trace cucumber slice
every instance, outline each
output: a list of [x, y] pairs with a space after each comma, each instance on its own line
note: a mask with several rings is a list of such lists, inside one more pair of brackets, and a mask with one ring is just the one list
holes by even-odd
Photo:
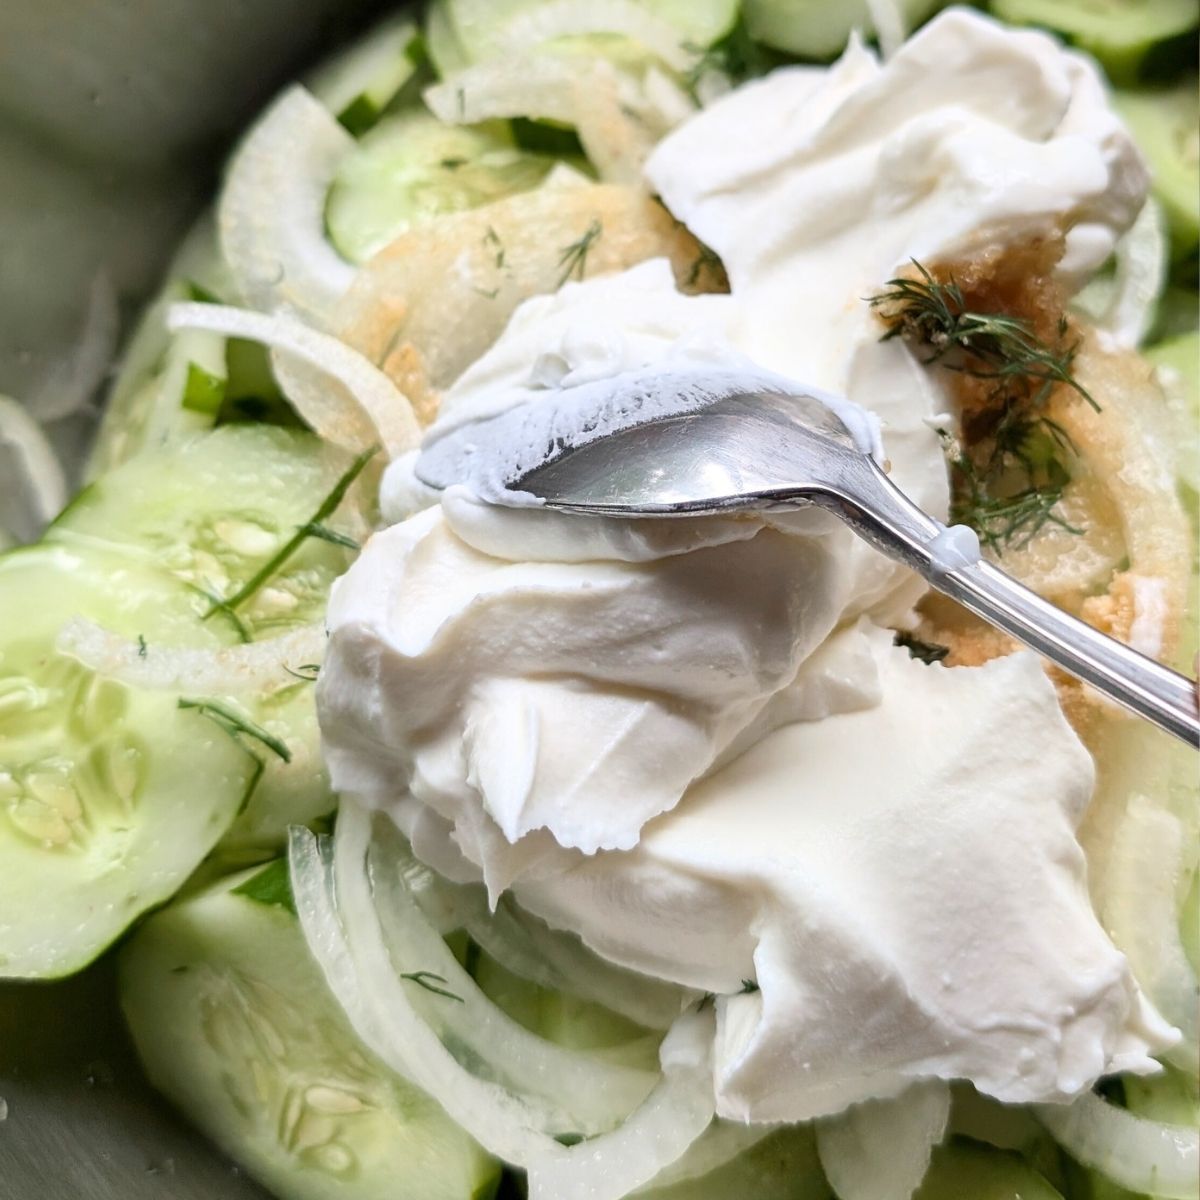
[[[182, 581], [212, 597], [232, 598], [313, 513], [346, 468], [345, 459], [305, 431], [244, 424], [225, 426], [161, 452], [136, 457], [88, 486], [46, 532], [54, 542], [98, 541], [142, 551]], [[221, 619], [237, 625], [245, 639], [267, 636], [322, 617], [330, 585], [351, 561], [347, 547], [309, 536], [280, 569], [232, 612], [220, 611]], [[348, 525], [351, 537], [362, 533], [346, 513], [354, 507], [348, 501], [331, 520], [340, 529]]]
[[1175, 258], [1180, 258], [1195, 250], [1200, 238], [1200, 94], [1195, 77], [1178, 87], [1163, 91], [1117, 91], [1113, 103], [1130, 128], [1152, 171], [1154, 194], [1165, 210]]
[[[744, 16], [751, 38], [768, 46], [809, 59], [827, 60], [841, 53], [852, 30], [857, 29], [869, 32], [874, 28], [869, 0], [844, 0], [833, 5], [825, 0], [745, 0]], [[895, 0], [906, 29], [914, 28], [942, 4], [943, 0]]]
[[471, 127], [446, 125], [426, 112], [414, 110], [383, 119], [341, 163], [329, 194], [326, 216], [331, 241], [346, 258], [361, 263], [412, 226], [442, 214], [467, 210], [540, 185], [556, 159], [520, 149], [503, 123]]
[[914, 1195], [913, 1200], [1011, 1200], [1063, 1200], [1060, 1192], [1016, 1155], [959, 1139], [955, 1139], [934, 1151], [930, 1168], [923, 1183]]
[[219, 1145], [283, 1200], [473, 1200], [494, 1194], [500, 1168], [428, 1098], [377, 1062], [357, 1041], [308, 952], [277, 867], [238, 876], [152, 917], [123, 951], [119, 964], [121, 1002], [139, 1053], [153, 1083]]
[[[778, 1130], [716, 1169], [698, 1178], [686, 1179], [668, 1187], [648, 1189], [637, 1194], [645, 1200], [730, 1200], [744, 1197], [756, 1200], [835, 1200], [835, 1195], [825, 1179], [818, 1160], [811, 1126], [796, 1126]], [[956, 1200], [982, 1200], [971, 1193], [963, 1192]]]
[[[556, 8], [556, 15], [568, 16], [572, 10], [577, 10], [587, 18], [590, 10], [594, 13], [593, 0], [559, 0], [549, 7], [544, 0], [446, 0], [450, 23], [467, 59], [473, 62], [494, 57], [499, 47], [514, 36], [522, 21], [532, 16], [529, 28], [537, 30], [541, 18], [534, 10], [550, 7]], [[737, 20], [738, 0], [633, 0], [629, 7], [644, 9], [647, 14], [677, 30], [680, 44], [700, 49], [707, 47], [730, 32]], [[529, 45], [520, 49], [533, 50], [535, 46]]]
[[1137, 4], [1125, 0], [991, 0], [990, 8], [1001, 19], [1014, 24], [1031, 24], [1055, 31], [1100, 60], [1115, 80], [1133, 79], [1146, 55], [1157, 43], [1185, 33], [1196, 26], [1200, 13], [1196, 0], [1138, 0]]
[[372, 127], [385, 111], [417, 76], [422, 62], [419, 31], [411, 20], [394, 18], [387, 21], [314, 73], [308, 82], [309, 89], [353, 136], [357, 137]]
[[42, 545], [0, 557], [0, 977], [49, 978], [67, 974], [88, 964], [142, 912], [162, 902], [178, 888], [233, 821], [251, 783], [254, 762], [235, 740], [197, 712], [179, 710], [175, 694], [134, 690], [100, 678], [54, 648], [59, 629], [74, 616], [85, 616], [128, 637], [196, 646], [218, 644], [222, 629], [201, 622], [202, 600], [159, 571], [102, 548]]

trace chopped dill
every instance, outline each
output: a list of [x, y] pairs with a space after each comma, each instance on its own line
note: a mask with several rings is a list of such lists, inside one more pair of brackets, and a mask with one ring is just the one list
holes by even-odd
[[687, 275], [684, 280], [684, 287], [691, 287], [696, 285], [704, 273], [709, 272], [720, 274], [724, 272], [724, 266], [719, 256], [707, 245], [701, 244], [698, 255], [691, 264]]
[[592, 247], [602, 235], [602, 226], [599, 219], [593, 218], [584, 233], [578, 240], [563, 248], [557, 264], [563, 269], [557, 285], [561, 286], [571, 279], [583, 280], [585, 274], [587, 258]]
[[355, 549], [359, 548], [354, 541], [327, 528], [323, 523], [338, 508], [348, 491], [372, 457], [378, 452], [378, 447], [373, 447], [357, 456], [323, 500], [309, 520], [298, 526], [294, 534], [230, 597], [209, 596], [213, 606], [204, 615], [204, 620], [219, 611], [227, 613], [244, 630], [234, 611], [264, 585], [282, 566], [307, 538], [315, 537]]
[[148, 645], [143, 634], [139, 633], [137, 636], [137, 651], [138, 657], [143, 659], [147, 657], [148, 649]]
[[472, 290], [486, 299], [493, 300], [498, 296], [499, 288], [495, 287], [488, 289], [479, 286], [475, 286]]
[[1025, 320], [1007, 314], [973, 312], [954, 277], [943, 283], [914, 259], [917, 276], [889, 279], [885, 291], [868, 298], [887, 326], [882, 341], [898, 337], [926, 352], [923, 362], [993, 383], [983, 412], [972, 416], [971, 444], [938, 429], [952, 474], [951, 519], [975, 528], [983, 543], [996, 553], [1025, 545], [1049, 523], [1074, 534], [1080, 532], [1057, 511], [1071, 478], [1071, 464], [1077, 451], [1065, 429], [1043, 411], [1054, 388], [1066, 386], [1099, 412], [1099, 405], [1072, 373], [1078, 342], [1069, 342], [1066, 316], [1060, 317], [1055, 344], [1045, 343]]
[[320, 664], [311, 663], [313, 664], [304, 664], [294, 669], [284, 665], [284, 671], [294, 677], [305, 682], [315, 682], [318, 676], [320, 668]]
[[484, 244], [494, 252], [494, 265], [498, 268], [502, 268], [505, 264], [506, 253], [502, 240], [494, 228], [489, 225], [483, 239]]
[[463, 157], [449, 157], [441, 159], [438, 165], [442, 168], [451, 171], [458, 170], [466, 164], [468, 160]]
[[749, 979], [744, 979], [740, 982], [742, 983], [740, 994], [750, 994], [758, 992], [760, 988], [756, 981]]
[[178, 709], [194, 710], [213, 721], [232, 737], [240, 741], [242, 735], [250, 737], [270, 750], [286, 763], [291, 761], [291, 752], [286, 743], [256, 723], [229, 703], [214, 699], [200, 699], [181, 697], [178, 701]]
[[927, 665], [931, 665], [945, 659], [949, 654], [949, 647], [940, 644], [927, 642], [919, 639], [909, 632], [899, 631], [894, 634], [893, 644], [898, 647], [902, 647], [908, 650], [911, 657]]
[[460, 1002], [465, 1003], [462, 997], [443, 986], [448, 982], [442, 975], [430, 971], [419, 971], [410, 973], [400, 973], [400, 978], [414, 982], [432, 993]]
[[564, 1147], [569, 1148], [582, 1143], [585, 1139], [583, 1135], [576, 1132], [565, 1132], [554, 1135], [554, 1140]]
[[699, 91], [703, 80], [711, 73], [718, 73], [736, 85], [765, 74], [780, 63], [782, 56], [775, 54], [754, 40], [747, 26], [744, 14], [739, 14], [734, 24], [724, 36], [710, 46], [704, 47], [686, 41], [682, 48], [697, 56], [683, 78], [684, 86], [698, 103], [702, 100]]

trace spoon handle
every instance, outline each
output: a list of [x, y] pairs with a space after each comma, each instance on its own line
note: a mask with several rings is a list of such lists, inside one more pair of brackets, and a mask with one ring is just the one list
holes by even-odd
[[854, 490], [833, 488], [810, 498], [833, 512], [879, 550], [915, 569], [934, 587], [1119, 704], [1194, 747], [1200, 748], [1200, 711], [1196, 682], [1144, 655], [1056, 607], [984, 559], [952, 566], [932, 543], [946, 528], [918, 508], [868, 459], [869, 475], [856, 474]]

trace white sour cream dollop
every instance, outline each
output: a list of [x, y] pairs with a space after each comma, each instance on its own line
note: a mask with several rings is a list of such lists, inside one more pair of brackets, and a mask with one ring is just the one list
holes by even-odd
[[[1110, 1070], [1146, 1071], [1175, 1035], [1146, 1004], [1091, 910], [1074, 828], [1093, 786], [1091, 760], [1066, 723], [1040, 665], [1025, 653], [972, 670], [914, 663], [880, 624], [904, 618], [924, 587], [819, 513], [625, 524], [492, 506], [460, 487], [438, 496], [416, 483], [411, 459], [389, 467], [383, 501], [398, 524], [375, 536], [335, 589], [327, 619], [332, 636], [317, 695], [332, 785], [392, 814], [425, 860], [454, 879], [486, 881], [623, 965], [721, 995], [713, 1081], [721, 1114], [753, 1121], [805, 1120], [928, 1077], [965, 1078], [1005, 1101], [1066, 1100]], [[753, 364], [847, 397], [879, 417], [894, 479], [931, 513], [945, 515], [946, 473], [931, 419], [947, 407], [937, 379], [896, 342], [882, 343], [865, 299], [912, 257], [930, 261], [1066, 230], [1065, 280], [1073, 286], [1103, 260], [1143, 199], [1145, 174], [1090, 65], [1039, 34], [1007, 31], [974, 14], [951, 12], [935, 20], [884, 65], [857, 44], [832, 69], [787, 69], [734, 92], [687, 122], [657, 148], [646, 174], [667, 205], [725, 260], [732, 295], [682, 297], [662, 261], [527, 301], [494, 347], [450, 388], [432, 440], [518, 406], [647, 366]]]

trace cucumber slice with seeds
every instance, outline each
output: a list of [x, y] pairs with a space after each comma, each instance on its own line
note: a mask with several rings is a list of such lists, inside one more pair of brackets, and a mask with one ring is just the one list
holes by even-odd
[[176, 694], [136, 690], [99, 677], [54, 648], [60, 628], [74, 616], [87, 617], [128, 637], [195, 646], [220, 643], [222, 628], [202, 623], [200, 598], [157, 570], [103, 549], [40, 545], [0, 557], [0, 977], [45, 978], [65, 975], [89, 963], [141, 913], [163, 901], [181, 885], [234, 819], [251, 785], [255, 764], [239, 743], [198, 712], [180, 710]]
[[[773, 48], [809, 59], [829, 60], [842, 52], [853, 29], [872, 31], [873, 25], [870, 6], [866, 0], [844, 0], [835, 4], [822, 0], [745, 0], [744, 13], [748, 30], [752, 38]], [[897, 6], [908, 28], [913, 28], [940, 6], [943, 0], [897, 0]]]
[[554, 158], [520, 149], [503, 122], [473, 127], [449, 126], [423, 111], [413, 110], [383, 119], [341, 163], [329, 195], [326, 215], [330, 238], [341, 253], [353, 262], [362, 262], [412, 226], [442, 214], [464, 211], [539, 185], [556, 162]]
[[123, 951], [120, 962], [121, 1001], [138, 1050], [152, 1082], [218, 1144], [283, 1200], [480, 1200], [493, 1195], [500, 1169], [433, 1101], [378, 1063], [358, 1042], [309, 953], [289, 902], [285, 871], [281, 863], [234, 878], [152, 917]]
[[[307, 432], [270, 426], [228, 425], [159, 453], [137, 457], [87, 487], [48, 530], [47, 538], [55, 542], [100, 541], [148, 554], [160, 566], [199, 591], [218, 598], [232, 598], [313, 513], [346, 468], [346, 460]], [[307, 538], [272, 577], [222, 620], [240, 623], [244, 637], [258, 639], [322, 617], [330, 584], [350, 563], [350, 550], [317, 537]], [[354, 539], [363, 533], [352, 502], [347, 500], [330, 523]]]

